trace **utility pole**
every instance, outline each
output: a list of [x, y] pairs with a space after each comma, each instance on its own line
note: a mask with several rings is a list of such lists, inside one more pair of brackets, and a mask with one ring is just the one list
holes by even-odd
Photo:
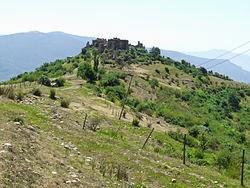
[[241, 172], [241, 186], [244, 186], [244, 170], [245, 156], [245, 151], [243, 148], [242, 159]]
[[185, 166], [186, 162], [186, 134], [184, 135], [183, 146], [183, 163]]
[[142, 148], [143, 149], [147, 143], [152, 134], [154, 130], [154, 128], [153, 128], [148, 136], [145, 141]]
[[133, 78], [133, 75], [131, 75], [131, 77], [128, 88], [125, 98], [124, 103], [123, 103], [121, 111], [119, 117], [119, 121], [121, 118], [125, 107], [126, 101], [127, 103], [127, 98], [129, 93], [129, 89], [130, 90]]

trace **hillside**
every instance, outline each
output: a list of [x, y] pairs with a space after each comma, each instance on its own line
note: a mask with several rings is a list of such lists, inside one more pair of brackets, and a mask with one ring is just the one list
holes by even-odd
[[40, 66], [45, 62], [50, 62], [70, 56], [75, 55], [81, 50], [83, 44], [87, 44], [85, 43], [93, 39], [89, 37], [84, 37], [76, 36], [60, 32], [43, 33], [39, 32], [29, 32], [27, 33], [21, 33], [9, 35], [4, 35], [0, 36], [0, 80], [6, 80], [15, 75], [28, 71], [32, 71], [36, 68]]
[[[244, 57], [239, 57], [240, 60], [238, 61], [236, 57], [237, 63], [233, 63], [229, 60], [225, 62], [221, 65], [220, 63], [226, 60], [226, 56], [225, 59], [217, 59], [203, 65], [206, 68], [219, 64], [219, 65], [212, 68], [210, 69], [216, 72], [226, 75], [233, 79], [237, 81], [246, 83], [250, 83], [250, 72], [242, 68], [241, 67], [239, 61], [243, 64], [247, 64], [246, 57], [247, 56], [242, 56]], [[173, 51], [162, 50], [162, 54], [167, 57], [169, 57], [177, 61], [185, 60], [186, 61], [194, 65], [198, 65], [208, 61], [208, 60], [212, 59], [217, 56], [223, 54], [221, 53], [217, 53], [217, 55], [212, 55], [206, 58], [204, 55], [204, 58], [201, 54], [197, 53], [193, 53], [198, 56], [188, 55], [186, 54]], [[235, 55], [236, 54], [229, 56], [227, 57], [231, 57]], [[245, 59], [245, 60], [242, 59], [246, 58]]]
[[[92, 45], [87, 45], [77, 56], [60, 60], [44, 65], [32, 72], [22, 74], [1, 85], [0, 90], [0, 139], [2, 144], [0, 184], [5, 186], [18, 187], [170, 187], [240, 187], [240, 169], [242, 148], [249, 154], [250, 92], [249, 85], [238, 83], [225, 76], [209, 71], [203, 68], [197, 68], [184, 61], [179, 62], [160, 56], [160, 49], [154, 47], [149, 53], [141, 43], [135, 46], [129, 45], [128, 41], [116, 39], [108, 40], [99, 39], [94, 41]], [[245, 167], [245, 186], [250, 187], [249, 175], [250, 177], [249, 161], [247, 156]], [[183, 142], [185, 133], [187, 137], [186, 165], [182, 164]], [[144, 148], [143, 145], [153, 127], [154, 130]], [[124, 104], [123, 114], [120, 112]]]

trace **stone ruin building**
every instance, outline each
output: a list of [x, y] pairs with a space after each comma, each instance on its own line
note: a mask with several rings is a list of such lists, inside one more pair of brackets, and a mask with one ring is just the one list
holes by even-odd
[[122, 40], [118, 38], [108, 39], [109, 40], [98, 38], [92, 41], [92, 46], [96, 47], [97, 48], [99, 52], [103, 52], [105, 49], [114, 50], [128, 50], [129, 48], [129, 41], [127, 40]]

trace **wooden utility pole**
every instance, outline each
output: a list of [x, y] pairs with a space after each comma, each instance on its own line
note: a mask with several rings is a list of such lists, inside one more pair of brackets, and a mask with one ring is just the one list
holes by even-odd
[[129, 92], [132, 82], [133, 79], [133, 75], [131, 75], [131, 77], [128, 88], [125, 98], [124, 103], [123, 103], [121, 111], [119, 117], [119, 121], [121, 119], [125, 106], [125, 105], [127, 101], [127, 99]]
[[83, 126], [82, 128], [85, 129], [87, 119], [88, 115], [86, 112], [84, 121]]
[[186, 134], [184, 135], [183, 146], [183, 163], [185, 166], [186, 162]]
[[144, 148], [152, 134], [154, 130], [154, 128], [153, 128], [148, 136], [145, 141], [142, 147], [143, 150]]
[[244, 170], [245, 156], [245, 151], [243, 148], [242, 159], [241, 172], [241, 186], [244, 186]]

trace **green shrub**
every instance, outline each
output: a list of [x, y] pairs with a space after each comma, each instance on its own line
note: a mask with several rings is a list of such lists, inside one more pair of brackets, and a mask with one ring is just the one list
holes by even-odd
[[198, 126], [195, 126], [191, 127], [188, 131], [189, 135], [193, 136], [193, 137], [197, 138], [200, 132], [200, 128]]
[[155, 72], [158, 74], [160, 74], [160, 71], [157, 69], [155, 69]]
[[15, 100], [15, 93], [13, 88], [11, 86], [7, 91], [7, 97], [12, 100]]
[[61, 107], [65, 108], [69, 108], [70, 103], [69, 100], [65, 99], [62, 99], [61, 102]]
[[168, 75], [170, 73], [170, 69], [169, 71], [168, 67], [165, 67], [165, 71]]
[[20, 90], [17, 94], [16, 99], [20, 101], [22, 101], [24, 97], [24, 95]]
[[132, 124], [134, 127], [140, 127], [139, 123], [140, 123], [138, 119], [133, 119]]
[[152, 89], [156, 89], [154, 88], [159, 87], [159, 81], [157, 79], [153, 79], [149, 81], [149, 83]]
[[228, 151], [228, 150], [225, 150], [221, 151], [218, 155], [216, 160], [216, 164], [219, 168], [223, 168], [225, 169], [229, 167], [231, 159], [231, 152]]
[[63, 87], [65, 83], [65, 79], [63, 78], [59, 78], [53, 81], [54, 82], [54, 86], [57, 87]]
[[87, 80], [89, 82], [94, 82], [96, 79], [96, 73], [92, 67], [91, 64], [87, 63], [84, 63], [79, 66], [77, 76], [81, 77], [83, 79]]
[[117, 99], [120, 100], [124, 99], [126, 95], [126, 91], [124, 86], [120, 85], [118, 86], [109, 86], [105, 89], [105, 93], [110, 100], [113, 101]]
[[104, 75], [101, 80], [100, 82], [101, 86], [107, 87], [108, 86], [115, 86], [120, 85], [119, 76], [117, 73], [110, 72], [105, 74]]
[[14, 122], [19, 123], [22, 125], [24, 125], [24, 119], [21, 117], [15, 117], [13, 120]]
[[41, 76], [38, 80], [38, 83], [42, 85], [49, 86], [51, 86], [51, 82], [49, 78], [46, 76], [45, 75]]
[[41, 90], [38, 88], [36, 88], [32, 90], [32, 94], [36, 96], [41, 96], [42, 94]]
[[51, 88], [49, 97], [53, 100], [57, 99], [56, 98], [56, 92], [53, 88], [52, 90]]

